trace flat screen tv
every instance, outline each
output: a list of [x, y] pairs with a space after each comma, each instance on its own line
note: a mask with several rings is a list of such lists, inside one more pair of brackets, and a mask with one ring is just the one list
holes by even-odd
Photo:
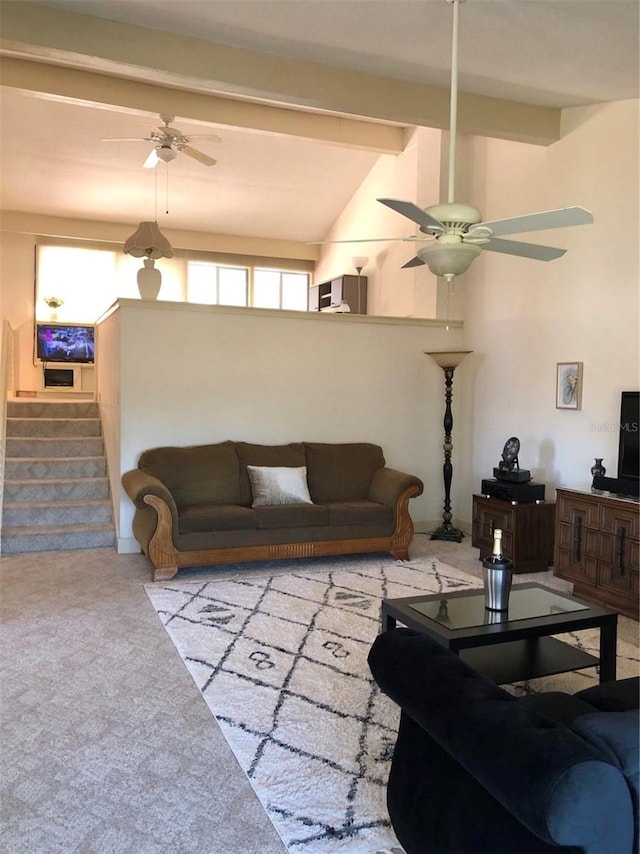
[[36, 357], [43, 362], [76, 363], [93, 363], [95, 355], [95, 329], [94, 325], [65, 324], [36, 322]]
[[633, 481], [637, 484], [640, 480], [640, 391], [622, 391], [621, 397], [620, 432], [617, 476], [619, 481]]

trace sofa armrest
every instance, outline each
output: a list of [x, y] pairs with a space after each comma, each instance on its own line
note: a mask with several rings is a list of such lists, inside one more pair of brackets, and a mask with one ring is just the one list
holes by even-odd
[[375, 473], [369, 488], [368, 499], [375, 502], [387, 505], [395, 509], [399, 498], [408, 487], [416, 487], [417, 491], [412, 491], [412, 497], [423, 493], [423, 483], [418, 477], [396, 470], [384, 466]]
[[[536, 836], [552, 845], [577, 846], [584, 852], [631, 851], [633, 846], [633, 808], [628, 787], [620, 770], [603, 754], [565, 727], [533, 710], [472, 669], [464, 661], [424, 635], [408, 629], [396, 629], [378, 636], [369, 653], [369, 665], [379, 687], [420, 727], [509, 812]], [[403, 772], [421, 774], [420, 767]]]
[[[149, 512], [152, 505], [145, 500], [145, 496], [154, 496], [163, 502], [170, 514], [172, 533], [173, 537], [177, 536], [179, 530], [178, 525], [178, 510], [170, 490], [157, 478], [138, 469], [134, 469], [124, 474], [121, 479], [123, 487], [133, 502], [137, 509]], [[153, 511], [157, 512], [155, 506]]]

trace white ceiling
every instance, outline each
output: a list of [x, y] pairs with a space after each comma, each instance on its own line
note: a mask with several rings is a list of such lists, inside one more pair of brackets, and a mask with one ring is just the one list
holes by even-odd
[[[1, 202], [4, 209], [116, 222], [146, 220], [154, 214], [155, 183], [158, 178], [158, 218], [175, 228], [304, 241], [321, 239], [376, 160], [376, 153], [225, 127], [218, 131], [222, 141], [193, 143], [219, 161], [211, 169], [182, 155], [166, 170], [144, 170], [140, 168], [151, 146], [145, 142], [104, 143], [103, 138], [147, 136], [158, 117], [140, 111], [115, 111], [34, 96], [21, 90], [5, 88], [2, 93], [0, 136]], [[450, 73], [451, 5], [441, 0], [140, 0], [54, 0], [40, 4], [206, 40], [339, 67], [447, 87]], [[463, 91], [557, 107], [638, 97], [638, 0], [468, 0], [461, 8], [460, 87]], [[181, 120], [174, 123], [188, 134], [211, 133], [216, 127]], [[164, 214], [168, 175], [169, 216]]]

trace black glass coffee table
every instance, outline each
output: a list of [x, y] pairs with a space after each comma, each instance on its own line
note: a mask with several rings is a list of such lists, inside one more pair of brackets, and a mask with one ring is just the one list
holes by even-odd
[[[477, 671], [502, 684], [596, 666], [600, 666], [600, 682], [614, 680], [616, 676], [617, 613], [534, 583], [512, 586], [508, 612], [492, 612], [484, 607], [484, 590], [478, 589], [383, 600], [381, 613], [383, 632], [394, 628], [397, 622], [427, 635], [446, 648], [458, 654]], [[600, 631], [599, 658], [550, 636], [597, 627]]]

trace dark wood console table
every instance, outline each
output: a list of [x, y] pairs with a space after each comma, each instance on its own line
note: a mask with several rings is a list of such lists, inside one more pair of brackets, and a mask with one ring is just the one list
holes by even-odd
[[504, 556], [513, 562], [513, 572], [518, 573], [545, 571], [553, 560], [554, 542], [554, 521], [555, 507], [553, 503], [541, 502], [524, 503], [507, 501], [481, 495], [473, 495], [472, 545], [480, 550], [480, 560], [491, 556], [494, 529], [501, 528], [503, 532], [502, 543]]
[[640, 503], [638, 499], [619, 496], [600, 491], [559, 488], [557, 492], [554, 573], [560, 577], [573, 582], [575, 595], [590, 601], [610, 607], [635, 620], [639, 619], [639, 561]]

